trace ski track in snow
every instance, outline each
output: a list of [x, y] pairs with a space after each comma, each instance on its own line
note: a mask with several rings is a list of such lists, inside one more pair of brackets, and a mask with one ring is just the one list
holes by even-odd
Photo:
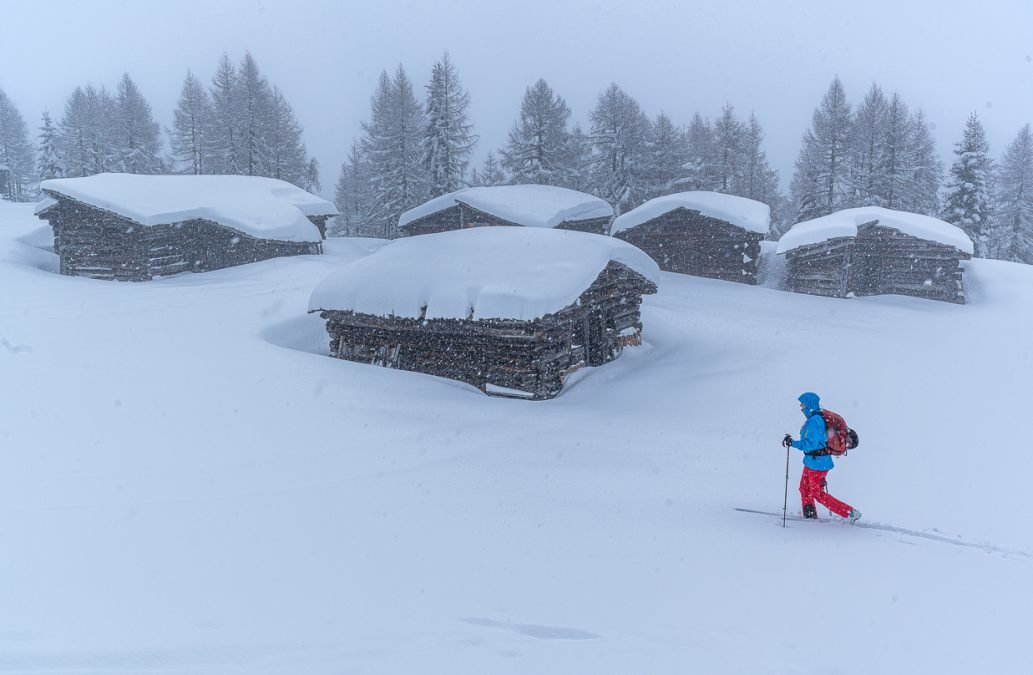
[[[786, 521], [805, 523], [809, 526], [816, 525], [834, 525], [875, 530], [924, 539], [957, 546], [972, 548], [988, 552], [1033, 559], [1033, 553], [999, 547], [988, 543], [981, 544], [964, 540], [960, 535], [953, 537], [926, 530], [913, 530], [882, 523], [860, 520], [852, 524], [842, 520], [820, 519], [816, 522], [794, 515], [788, 515]], [[770, 516], [781, 519], [784, 514], [773, 512], [736, 507], [736, 511], [745, 513]]]

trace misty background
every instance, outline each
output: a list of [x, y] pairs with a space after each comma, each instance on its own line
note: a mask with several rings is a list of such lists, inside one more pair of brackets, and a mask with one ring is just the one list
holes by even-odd
[[421, 97], [434, 62], [447, 50], [471, 99], [470, 117], [480, 138], [472, 158], [472, 167], [505, 144], [526, 88], [542, 77], [571, 106], [571, 121], [587, 127], [587, 115], [601, 93], [612, 81], [636, 100], [650, 119], [662, 110], [681, 126], [697, 112], [714, 120], [728, 102], [742, 118], [755, 113], [765, 128], [764, 149], [785, 190], [813, 111], [835, 75], [841, 78], [849, 100], [856, 106], [874, 81], [924, 111], [946, 164], [971, 111], [979, 112], [992, 153], [997, 156], [1033, 114], [1033, 41], [1028, 30], [1033, 10], [1027, 2], [1005, 1], [978, 5], [924, 1], [903, 3], [878, 0], [854, 5], [806, 1], [766, 3], [731, 0], [720, 3], [650, 1], [631, 3], [571, 1], [505, 3], [453, 0], [446, 2], [365, 2], [216, 0], [149, 3], [104, 0], [41, 3], [5, 0], [0, 51], [5, 67], [0, 86], [21, 110], [34, 138], [44, 108], [59, 120], [66, 100], [75, 87], [91, 83], [114, 90], [124, 72], [130, 75], [152, 107], [157, 122], [169, 128], [187, 68], [207, 86], [224, 51], [235, 64], [250, 50], [265, 76], [282, 90], [303, 127], [306, 147], [320, 163], [322, 194], [330, 197], [353, 138], [359, 135], [381, 72], [403, 64]]

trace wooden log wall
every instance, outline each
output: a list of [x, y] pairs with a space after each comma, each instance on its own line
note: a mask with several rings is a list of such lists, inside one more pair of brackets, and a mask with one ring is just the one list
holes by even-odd
[[965, 300], [961, 261], [970, 257], [949, 246], [911, 236], [870, 222], [859, 227], [857, 238], [843, 237], [789, 251], [786, 255], [785, 286], [790, 291], [835, 297], [862, 296], [881, 294], [906, 295], [963, 304]]
[[338, 358], [441, 376], [466, 382], [488, 392], [489, 384], [523, 392], [533, 399], [547, 399], [559, 394], [566, 376], [585, 365], [599, 365], [617, 357], [625, 344], [634, 344], [641, 330], [640, 307], [642, 293], [655, 293], [655, 286], [623, 265], [611, 263], [576, 303], [558, 312], [534, 321], [492, 320], [400, 319], [329, 310], [320, 314], [327, 321], [331, 353]]
[[116, 214], [101, 210], [60, 195], [53, 195], [59, 203], [40, 216], [49, 220], [55, 236], [55, 252], [60, 256], [60, 270], [62, 274], [120, 281], [141, 281], [188, 271], [208, 271], [283, 256], [322, 253], [321, 243], [286, 242], [258, 239], [205, 220], [193, 220], [175, 224], [144, 226]]
[[720, 220], [708, 217], [695, 210], [678, 208], [640, 225], [618, 233], [614, 236], [637, 246], [652, 257], [663, 270], [749, 284], [757, 284], [757, 271], [762, 235]]
[[848, 290], [848, 272], [851, 262], [852, 238], [840, 237], [820, 244], [800, 247], [786, 253], [785, 279], [785, 287], [788, 291], [832, 297], [846, 297]]

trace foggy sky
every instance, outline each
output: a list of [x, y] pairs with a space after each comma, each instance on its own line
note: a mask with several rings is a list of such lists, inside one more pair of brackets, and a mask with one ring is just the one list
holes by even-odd
[[324, 195], [332, 195], [339, 168], [369, 111], [369, 100], [381, 71], [403, 64], [422, 95], [433, 64], [447, 49], [472, 97], [471, 113], [479, 139], [475, 161], [504, 144], [526, 87], [542, 76], [564, 98], [583, 127], [598, 95], [613, 81], [634, 97], [651, 118], [662, 109], [678, 124], [687, 123], [696, 111], [714, 119], [727, 101], [743, 119], [755, 111], [766, 133], [765, 151], [787, 187], [802, 135], [833, 76], [840, 75], [852, 105], [857, 106], [874, 80], [889, 94], [898, 90], [912, 110], [921, 106], [932, 126], [946, 166], [969, 112], [978, 112], [996, 158], [1025, 122], [1033, 122], [1033, 2], [1017, 0], [983, 2], [871, 0], [847, 8], [837, 1], [784, 0], [780, 2], [631, 0], [627, 2], [560, 0], [539, 1], [441, 0], [435, 2], [299, 0], [34, 1], [0, 0], [0, 86], [17, 104], [34, 136], [44, 107], [59, 121], [66, 98], [78, 84], [104, 85], [113, 93], [123, 72], [128, 72], [152, 105], [157, 121], [168, 128], [187, 68], [208, 85], [223, 51], [236, 63], [250, 49], [263, 73], [284, 91], [304, 129], [306, 146], [321, 164]]

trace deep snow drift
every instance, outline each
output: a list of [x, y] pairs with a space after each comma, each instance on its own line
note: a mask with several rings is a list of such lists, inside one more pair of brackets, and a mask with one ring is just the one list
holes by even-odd
[[[130, 285], [58, 276], [46, 231], [28, 206], [0, 203], [0, 371], [6, 394], [0, 412], [3, 466], [0, 475], [0, 673], [512, 673], [1028, 673], [1028, 612], [1033, 603], [1033, 538], [1027, 503], [1033, 459], [1022, 426], [1030, 411], [1033, 269], [979, 260], [968, 262], [966, 307], [900, 297], [828, 299], [663, 273], [659, 293], [644, 300], [645, 345], [579, 377], [553, 402], [495, 399], [452, 381], [329, 359], [322, 320], [305, 312], [312, 288], [342, 264], [379, 248], [375, 240], [330, 240], [327, 255], [273, 260], [238, 268]], [[814, 389], [861, 434], [861, 444], [829, 475], [832, 493], [864, 510], [865, 520], [940, 535], [984, 548], [832, 523], [790, 523], [733, 510], [737, 507], [781, 511], [786, 464], [780, 438], [802, 424], [795, 398]], [[799, 479], [800, 458], [791, 457], [792, 483]]]

